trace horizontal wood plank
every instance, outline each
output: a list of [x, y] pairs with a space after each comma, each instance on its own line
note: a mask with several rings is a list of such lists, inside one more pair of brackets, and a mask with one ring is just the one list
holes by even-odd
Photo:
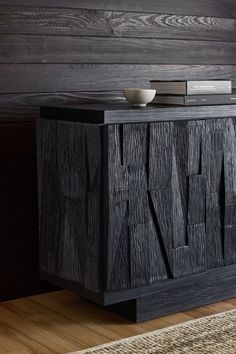
[[[65, 3], [65, 0], [38, 0], [37, 2], [30, 0], [11, 0], [10, 5], [33, 6], [58, 7], [96, 9], [109, 10], [128, 11], [155, 12], [164, 13], [209, 16], [236, 18], [236, 4], [234, 0], [198, 0], [197, 5], [195, 0], [149, 0], [145, 1], [141, 0], [119, 0], [121, 1], [113, 0], [106, 1], [94, 0], [67, 0]], [[9, 0], [1, 0], [1, 5], [9, 5]]]
[[140, 38], [125, 38], [91, 37], [67, 36], [57, 36], [21, 35], [2, 35], [0, 45], [0, 63], [101, 63], [115, 63], [164, 64], [236, 64], [236, 42], [193, 41], [180, 40]]
[[[204, 79], [233, 79], [235, 86], [236, 74], [236, 66], [226, 65], [128, 65], [113, 65], [109, 64], [99, 65], [78, 65], [58, 64], [52, 65], [48, 64], [38, 65], [28, 65], [24, 64], [14, 65], [0, 65], [0, 93], [12, 93], [39, 92], [43, 93], [58, 92], [64, 92], [93, 91], [94, 98], [97, 94], [96, 91], [111, 91], [121, 90], [126, 87], [134, 86], [149, 87], [149, 82], [151, 79], [162, 80], [178, 80], [193, 79], [197, 80]], [[4, 95], [0, 98], [1, 104], [8, 100], [10, 96]], [[25, 96], [24, 104], [30, 103]], [[56, 94], [54, 97], [56, 102], [58, 98]]]
[[81, 9], [49, 8], [30, 7], [28, 8], [11, 6], [1, 7], [0, 18], [0, 32], [5, 33], [29, 34], [66, 35], [94, 36], [129, 37], [140, 37], [187, 39], [235, 41], [235, 33], [236, 19], [231, 19], [180, 15], [162, 14], [126, 12]]

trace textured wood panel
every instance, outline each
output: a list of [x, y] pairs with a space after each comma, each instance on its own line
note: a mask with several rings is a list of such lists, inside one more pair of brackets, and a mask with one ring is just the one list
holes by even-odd
[[220, 266], [223, 264], [222, 241], [222, 228], [223, 224], [222, 213], [223, 207], [221, 198], [222, 196], [224, 186], [222, 178], [223, 168], [223, 146], [224, 142], [225, 120], [215, 120], [210, 123], [206, 121], [206, 132], [204, 144], [204, 149], [206, 150], [203, 161], [203, 170], [206, 177], [206, 182], [207, 186], [206, 191], [206, 232], [208, 236], [207, 240], [209, 253], [211, 251], [211, 258], [208, 257], [208, 268]]
[[[86, 243], [86, 253], [85, 276], [85, 287], [88, 289], [100, 289], [103, 280], [101, 272], [102, 263], [101, 256], [102, 247], [101, 242], [101, 209], [100, 205], [101, 187], [101, 180], [102, 152], [100, 130], [99, 126], [91, 126], [87, 125], [85, 128], [86, 150], [86, 163], [88, 203], [87, 208], [87, 220], [89, 220], [85, 243]], [[76, 152], [74, 156], [79, 156]]]
[[150, 156], [149, 161], [149, 186], [150, 190], [154, 189], [154, 190], [167, 188], [170, 184], [172, 173], [172, 156], [173, 134], [173, 123], [165, 123], [163, 124], [150, 124], [150, 148], [149, 152]]
[[[36, 6], [59, 7], [84, 8], [126, 11], [138, 11], [155, 12], [177, 14], [187, 14], [216, 16], [223, 17], [236, 18], [236, 8], [234, 0], [202, 0], [198, 1], [197, 6], [195, 0], [178, 0], [178, 2], [171, 0], [149, 0], [144, 3], [142, 0], [122, 0], [118, 2], [115, 0], [106, 1], [90, 0], [67, 0], [65, 4], [65, 0], [38, 0], [36, 3], [31, 0], [12, 0], [10, 5]], [[1, 0], [1, 5], [9, 5], [9, 0]]]
[[[113, 224], [119, 232], [119, 241], [122, 237], [122, 230], [126, 229], [125, 238], [130, 240], [125, 253], [128, 258], [126, 262], [130, 268], [130, 287], [141, 287], [168, 278], [177, 278], [203, 272], [209, 269], [236, 262], [235, 224], [236, 220], [235, 193], [235, 170], [236, 166], [235, 155], [236, 138], [235, 129], [235, 119], [228, 118], [216, 120], [162, 123], [118, 125], [108, 126], [108, 190], [110, 203], [109, 208], [109, 229], [113, 230]], [[109, 248], [107, 249], [108, 255], [112, 260], [112, 246], [117, 237], [110, 231], [108, 237]], [[109, 262], [106, 267], [114, 273], [118, 273], [119, 263]], [[122, 248], [116, 247], [116, 260], [121, 259], [124, 254]], [[122, 212], [117, 210], [117, 203], [124, 208]], [[150, 260], [154, 257], [155, 267], [150, 266]], [[149, 251], [155, 249], [156, 257]], [[107, 290], [115, 289], [110, 285]], [[114, 207], [117, 213], [113, 214]], [[115, 286], [120, 286], [116, 281]]]
[[128, 235], [128, 231], [126, 225], [124, 225], [123, 221], [126, 217], [127, 209], [127, 202], [123, 200], [123, 202], [111, 204], [110, 207], [110, 221], [109, 225], [108, 232], [110, 236], [107, 245], [107, 254], [106, 281], [106, 289], [113, 290], [118, 288], [123, 289], [130, 287], [129, 262], [129, 254]]
[[[123, 160], [122, 160], [124, 165], [142, 165], [146, 163], [147, 159], [147, 124], [135, 124], [133, 125], [125, 125], [121, 128], [123, 128], [123, 139], [122, 143], [123, 143], [122, 149], [123, 153]], [[142, 186], [137, 186], [140, 187]]]
[[[46, 266], [46, 272], [55, 283], [66, 285], [68, 280], [74, 290], [84, 287], [93, 291], [83, 293], [90, 298], [103, 304], [135, 299], [136, 305], [135, 311], [140, 320], [150, 318], [150, 309], [158, 303], [158, 294], [164, 295], [176, 290], [181, 300], [176, 296], [173, 304], [167, 299], [162, 310], [168, 312], [178, 308], [185, 308], [205, 303], [214, 276], [218, 292], [211, 299], [230, 295], [236, 290], [228, 288], [230, 280], [234, 278], [236, 257], [235, 228], [236, 213], [235, 200], [235, 149], [236, 143], [235, 118], [225, 118], [191, 121], [182, 121], [104, 125], [78, 123], [62, 121], [57, 115], [58, 121], [51, 121], [46, 118], [41, 120], [42, 125], [39, 155], [44, 157], [43, 168], [49, 169], [50, 162], [54, 160], [54, 168], [50, 170], [51, 180], [59, 180], [61, 195], [64, 201], [53, 194], [48, 196], [47, 208], [54, 211], [54, 224], [60, 220], [55, 205], [61, 205], [61, 215], [65, 215], [66, 222], [58, 225], [57, 242], [44, 243], [44, 255], [51, 252], [49, 266], [46, 259], [42, 259], [42, 269]], [[102, 193], [103, 223], [100, 225], [103, 239], [95, 231], [91, 237], [82, 237], [83, 229], [94, 231], [98, 224], [96, 208], [100, 197], [94, 195], [92, 214], [83, 219], [89, 208], [91, 194], [98, 190]], [[78, 197], [84, 189], [84, 176], [90, 189], [88, 194], [84, 193], [80, 202]], [[197, 299], [189, 284], [196, 288], [198, 281], [201, 292]], [[76, 166], [80, 169], [80, 182], [76, 183]], [[160, 154], [170, 160], [168, 164], [159, 161]], [[86, 267], [90, 276], [95, 273], [101, 282], [96, 283], [94, 278], [87, 275]], [[102, 165], [102, 189], [100, 189], [100, 165]], [[56, 134], [50, 146], [50, 132]], [[96, 274], [93, 264], [96, 260], [98, 265]], [[188, 293], [186, 301], [183, 295], [184, 291]], [[54, 206], [48, 202], [50, 198], [54, 201]], [[101, 290], [101, 293], [94, 294], [94, 290]], [[235, 265], [224, 269], [223, 265]], [[43, 198], [40, 198], [41, 212]], [[77, 214], [82, 215], [78, 222]], [[42, 226], [47, 225], [44, 219]], [[89, 115], [93, 115], [91, 107]], [[156, 170], [160, 171], [160, 179]], [[54, 265], [52, 255], [56, 260]], [[82, 119], [86, 121], [86, 114]], [[60, 126], [55, 129], [55, 124]], [[154, 314], [160, 314], [159, 310]]]
[[205, 188], [205, 178], [201, 175], [191, 175], [193, 176], [189, 176], [189, 181], [188, 188], [189, 192], [188, 199], [188, 221], [189, 225], [202, 224], [203, 222], [204, 224], [206, 211], [205, 198], [206, 193]]
[[[96, 101], [96, 95], [101, 96], [95, 91], [120, 90], [126, 87], [133, 86], [138, 86], [149, 87], [149, 83], [150, 79], [165, 80], [205, 79], [206, 77], [210, 79], [234, 79], [234, 86], [236, 82], [236, 66], [220, 65], [189, 65], [126, 65], [111, 65], [107, 64], [95, 65], [89, 65], [46, 64], [39, 64], [29, 65], [23, 64], [17, 65], [0, 65], [0, 93], [23, 93], [28, 92], [41, 93], [49, 103], [51, 98], [44, 93], [61, 93], [66, 97], [74, 91], [93, 91], [92, 94]], [[24, 104], [31, 103], [31, 96], [20, 96], [16, 95], [18, 101], [23, 101]], [[51, 103], [57, 102], [58, 97], [54, 95], [51, 100]], [[3, 105], [5, 96], [0, 96]], [[35, 97], [34, 104], [38, 104], [37, 97]], [[10, 97], [6, 96], [6, 102]], [[82, 97], [87, 96], [85, 92]]]
[[224, 181], [225, 187], [223, 191], [225, 195], [224, 227], [224, 260], [226, 265], [236, 263], [236, 157], [235, 159], [236, 153], [236, 128], [234, 119], [230, 119], [226, 121], [224, 145], [225, 154], [224, 152], [224, 168], [225, 172], [224, 177]]
[[[236, 278], [235, 273], [235, 265], [230, 267], [215, 269], [206, 273], [200, 274], [189, 278], [187, 283], [185, 278], [172, 282], [160, 284], [160, 288], [150, 292], [145, 296], [140, 296], [136, 301], [136, 307], [132, 314], [131, 319], [138, 322], [148, 320], [157, 317], [161, 317], [164, 315], [181, 311], [208, 304], [234, 296], [236, 291], [235, 282]], [[130, 303], [128, 307], [133, 309]]]
[[70, 63], [74, 64], [81, 63], [112, 63], [167, 64], [203, 64], [207, 65], [212, 64], [236, 64], [236, 42], [231, 42], [197, 41], [192, 40], [190, 45], [188, 41], [171, 39], [129, 38], [123, 38], [64, 36], [62, 46], [62, 38], [58, 36], [18, 35], [6, 35], [1, 35], [0, 50], [0, 63]]
[[[166, 268], [166, 271], [169, 277], [173, 277], [173, 256], [172, 252], [173, 236], [173, 228], [172, 215], [169, 209], [172, 204], [172, 195], [171, 188], [161, 188], [159, 189], [151, 190], [149, 193], [149, 206], [152, 214], [152, 218], [156, 226], [156, 232], [158, 236], [158, 240], [159, 240], [164, 263]], [[161, 208], [158, 206], [160, 205], [164, 206]], [[165, 235], [165, 237], [162, 236]]]
[[130, 259], [131, 281], [131, 287], [140, 287], [149, 284], [149, 262], [150, 258], [149, 253], [149, 247], [147, 247], [148, 239], [147, 241], [148, 229], [148, 225], [144, 223], [140, 223], [135, 225], [131, 225], [129, 229], [130, 243]]
[[187, 215], [187, 187], [188, 165], [188, 129], [187, 131], [188, 123], [186, 122], [177, 122], [174, 126], [174, 130], [173, 137], [174, 135], [172, 150], [172, 174], [171, 185], [172, 191], [176, 191], [172, 195], [172, 206], [173, 228], [173, 243], [175, 248], [183, 248], [186, 244], [186, 229], [187, 223], [186, 219]]
[[138, 13], [132, 12], [100, 11], [81, 9], [42, 8], [36, 7], [26, 8], [10, 6], [1, 7], [0, 18], [0, 32], [5, 33], [30, 34], [46, 34], [90, 36], [132, 37], [174, 38], [179, 39], [221, 40], [230, 41], [235, 41], [235, 20], [222, 18], [190, 16], [181, 15]]
[[40, 239], [40, 268], [53, 276], [60, 276], [68, 280], [84, 284], [87, 289], [97, 291], [101, 288], [100, 222], [101, 211], [100, 206], [100, 172], [101, 167], [100, 134], [99, 127], [94, 125], [89, 126], [72, 123], [39, 120], [37, 126], [39, 199]]
[[[133, 124], [135, 125], [109, 126], [107, 130], [108, 134], [108, 192], [109, 214], [108, 243], [107, 254], [108, 260], [106, 266], [108, 279], [107, 290], [115, 290], [130, 287], [140, 287], [168, 277], [166, 267], [161, 250], [162, 246], [156, 234], [156, 227], [155, 223], [152, 219], [147, 192], [147, 178], [145, 165], [148, 158], [147, 142], [148, 138], [148, 124]], [[116, 275], [116, 277], [109, 278], [111, 273]], [[129, 274], [130, 278], [124, 277], [124, 274]], [[121, 271], [123, 276], [117, 276]], [[124, 279], [128, 280], [125, 285]], [[124, 241], [126, 246], [124, 251]], [[121, 243], [122, 238], [125, 240]], [[119, 278], [122, 282], [118, 282]]]

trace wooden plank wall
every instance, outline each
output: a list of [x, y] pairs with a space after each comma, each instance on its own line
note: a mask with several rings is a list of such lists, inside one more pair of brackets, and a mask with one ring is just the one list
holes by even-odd
[[130, 86], [141, 86], [148, 87], [150, 79], [232, 79], [236, 87], [236, 0], [136, 0], [105, 1], [85, 0], [0, 0], [0, 167], [0, 206], [1, 210], [0, 237], [0, 257], [1, 261], [0, 276], [1, 285], [0, 298], [28, 293], [29, 278], [35, 283], [34, 288], [38, 290], [37, 275], [37, 206], [35, 144], [35, 119], [38, 114], [38, 106], [43, 103], [64, 104], [75, 102], [116, 101], [122, 100], [121, 89]]

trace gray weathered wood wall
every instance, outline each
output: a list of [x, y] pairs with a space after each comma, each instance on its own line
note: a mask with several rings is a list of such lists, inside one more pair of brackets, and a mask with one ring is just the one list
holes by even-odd
[[[34, 279], [37, 272], [37, 231], [36, 172], [34, 126], [35, 118], [38, 113], [38, 106], [43, 103], [62, 104], [74, 102], [116, 101], [121, 99], [120, 91], [126, 86], [141, 86], [148, 87], [150, 79], [194, 79], [215, 78], [223, 79], [232, 78], [236, 87], [236, 2], [232, 0], [148, 0], [122, 0], [118, 1], [76, 0], [0, 0], [0, 147], [0, 197], [1, 213], [0, 236], [0, 259], [4, 261], [0, 271], [0, 278], [6, 293], [0, 293], [0, 297], [24, 292], [30, 279]], [[18, 278], [18, 285], [13, 290], [12, 285]]]

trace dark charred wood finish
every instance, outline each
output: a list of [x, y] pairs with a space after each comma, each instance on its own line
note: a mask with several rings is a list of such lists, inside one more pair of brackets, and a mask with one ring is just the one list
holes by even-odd
[[[231, 279], [235, 278], [236, 254], [235, 156], [236, 140], [236, 106], [184, 107], [166, 107], [150, 106], [144, 109], [137, 109], [122, 105], [82, 105], [66, 107], [42, 107], [37, 127], [38, 145], [38, 165], [40, 228], [40, 266], [44, 276], [56, 284], [61, 283], [70, 289], [72, 282], [83, 295], [105, 305], [135, 299], [135, 320], [142, 320], [215, 301], [235, 295], [236, 289], [229, 286], [229, 280], [222, 279], [219, 274], [226, 276], [229, 269]], [[211, 293], [211, 286], [207, 279], [208, 273], [212, 281], [218, 290]], [[200, 290], [196, 297], [198, 283], [190, 283], [196, 279], [203, 279]], [[172, 303], [170, 294], [176, 290]], [[169, 300], [162, 300], [165, 293]], [[188, 284], [194, 288], [188, 291]]]
[[[0, 0], [0, 109], [1, 139], [0, 163], [2, 184], [0, 188], [2, 194], [0, 206], [3, 213], [0, 229], [0, 238], [2, 245], [8, 243], [17, 251], [16, 241], [22, 244], [26, 241], [37, 243], [38, 238], [36, 217], [37, 209], [35, 147], [35, 121], [39, 114], [39, 105], [66, 105], [75, 103], [118, 102], [123, 101], [122, 91], [124, 87], [149, 87], [150, 79], [170, 80], [207, 79], [232, 79], [236, 88], [235, 37], [236, 4], [234, 0], [198, 0], [177, 0], [118, 1], [76, 0]], [[232, 239], [234, 211], [234, 202], [231, 198], [227, 204], [230, 216], [225, 229], [228, 239]], [[152, 199], [161, 200], [167, 198], [164, 192], [148, 194], [148, 200], [144, 199], [140, 191], [144, 205], [148, 204], [155, 215]], [[135, 185], [139, 185], [139, 179], [144, 175], [144, 171], [135, 169], [130, 171]], [[189, 181], [190, 188], [202, 190], [203, 186], [200, 177]], [[15, 268], [25, 254], [22, 247], [18, 247], [19, 253], [16, 259]], [[225, 242], [225, 251], [228, 255], [228, 264], [235, 258]], [[37, 258], [29, 256], [32, 270], [36, 268]], [[67, 204], [67, 209], [77, 213], [72, 201]], [[22, 151], [20, 146], [29, 141], [31, 148]], [[133, 272], [135, 275], [141, 266], [133, 261]], [[14, 135], [15, 139], [7, 141], [4, 131]], [[189, 198], [189, 203], [202, 205], [202, 201]], [[13, 289], [8, 281], [6, 286], [4, 299], [8, 288], [10, 296]], [[212, 212], [216, 220], [220, 211], [214, 206]], [[231, 116], [230, 109], [222, 107], [226, 116]], [[219, 115], [214, 107], [211, 114], [213, 119]], [[153, 253], [150, 263], [150, 270], [157, 255]], [[133, 243], [136, 239], [136, 229], [133, 229]], [[22, 278], [26, 271], [20, 266]], [[113, 123], [117, 123], [117, 117], [112, 117]], [[198, 220], [204, 211], [200, 208]], [[220, 228], [217, 222], [212, 229]], [[138, 209], [135, 218], [141, 216]], [[32, 128], [23, 129], [30, 123]], [[200, 117], [205, 118], [204, 109]], [[185, 219], [194, 217], [191, 213]], [[145, 232], [143, 226], [138, 232]], [[216, 170], [216, 183], [219, 178]], [[135, 253], [139, 253], [138, 246]], [[215, 143], [209, 140], [210, 145]], [[20, 151], [16, 153], [18, 146]], [[217, 154], [215, 150], [214, 160]], [[6, 252], [10, 252], [10, 246]]]
[[[100, 252], [101, 242], [100, 221], [101, 217], [100, 202], [101, 149], [100, 134], [99, 126], [93, 125], [79, 125], [72, 122], [68, 123], [55, 121], [39, 120], [37, 126], [37, 140], [39, 148], [38, 152], [39, 206], [40, 213], [39, 217], [40, 227], [39, 233], [40, 241], [40, 265], [41, 269], [55, 276], [59, 276], [65, 279], [85, 284], [86, 288], [95, 291], [101, 290], [101, 257]], [[44, 212], [48, 209], [49, 215]]]
[[[149, 290], [149, 292], [144, 295], [140, 295], [135, 299], [118, 302], [112, 305], [108, 305], [107, 308], [114, 312], [118, 313], [132, 321], [139, 322], [148, 320], [159, 317], [200, 306], [224, 300], [235, 296], [236, 290], [236, 269], [235, 265], [230, 267], [224, 267], [211, 270], [206, 273], [202, 273], [193, 277], [188, 277], [187, 281], [183, 278], [177, 281], [173, 280], [172, 282], [164, 282]], [[114, 294], [113, 300], [118, 298], [119, 294]]]

